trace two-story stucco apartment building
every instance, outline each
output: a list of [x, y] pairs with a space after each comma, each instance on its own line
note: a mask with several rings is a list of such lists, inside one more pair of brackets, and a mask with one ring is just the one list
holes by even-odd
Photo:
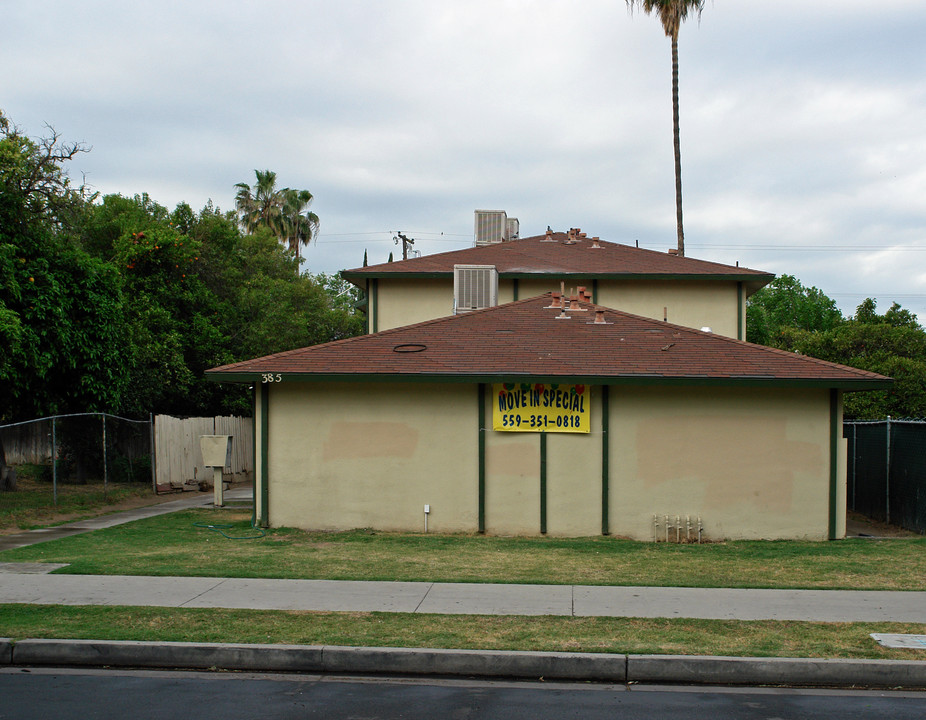
[[604, 242], [571, 230], [347, 271], [342, 275], [366, 290], [369, 333], [356, 338], [304, 348], [213, 369], [208, 374], [213, 380], [254, 384], [257, 514], [262, 524], [331, 530], [367, 527], [385, 530], [579, 536], [605, 533], [645, 540], [687, 538], [840, 538], [845, 534], [845, 448], [842, 432], [842, 393], [884, 387], [891, 381], [882, 376], [744, 342], [746, 297], [773, 278], [767, 273]]

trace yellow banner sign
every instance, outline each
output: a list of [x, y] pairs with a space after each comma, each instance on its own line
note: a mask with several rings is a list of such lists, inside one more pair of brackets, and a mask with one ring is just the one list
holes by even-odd
[[583, 385], [507, 383], [493, 385], [493, 430], [498, 431], [525, 432], [561, 432], [590, 433], [590, 389]]

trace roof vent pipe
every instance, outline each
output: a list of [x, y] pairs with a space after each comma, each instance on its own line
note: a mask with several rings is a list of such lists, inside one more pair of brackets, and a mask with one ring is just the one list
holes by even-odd
[[553, 233], [552, 229], [548, 226], [547, 230], [543, 239], [541, 242], [556, 242], [555, 238], [553, 237]]
[[600, 237], [596, 236], [592, 238], [592, 244], [589, 249], [602, 249], [602, 246], [600, 244]]
[[568, 308], [568, 312], [587, 312], [587, 309], [579, 306], [579, 295], [572, 295], [570, 298], [570, 304]]
[[554, 291], [551, 298], [551, 304], [545, 307], [545, 309], [561, 309], [564, 307], [561, 293]]

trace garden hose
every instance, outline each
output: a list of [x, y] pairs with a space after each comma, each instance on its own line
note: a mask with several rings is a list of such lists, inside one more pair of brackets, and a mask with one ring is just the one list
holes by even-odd
[[260, 534], [245, 536], [232, 536], [223, 531], [235, 527], [231, 524], [210, 524], [197, 522], [192, 524], [195, 527], [209, 529], [220, 534], [227, 539], [236, 540], [247, 540], [260, 538], [266, 535], [263, 529], [252, 526], [252, 529], [257, 531]]

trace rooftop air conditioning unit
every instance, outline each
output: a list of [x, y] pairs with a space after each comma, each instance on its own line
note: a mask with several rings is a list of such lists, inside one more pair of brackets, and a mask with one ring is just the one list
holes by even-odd
[[498, 274], [495, 266], [487, 265], [454, 265], [454, 314], [469, 312], [473, 310], [496, 306], [498, 302]]
[[519, 225], [517, 218], [507, 218], [505, 211], [481, 210], [475, 210], [475, 246], [482, 246], [504, 242], [513, 239], [518, 239]]

